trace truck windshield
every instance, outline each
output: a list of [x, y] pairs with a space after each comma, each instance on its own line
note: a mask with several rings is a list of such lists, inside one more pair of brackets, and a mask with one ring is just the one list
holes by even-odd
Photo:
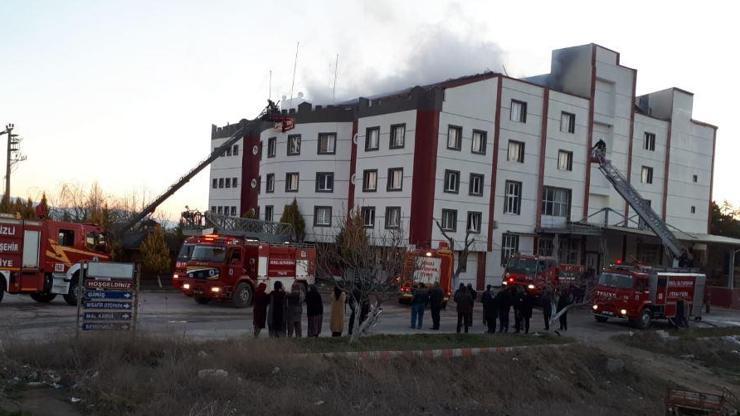
[[532, 259], [511, 259], [506, 268], [506, 272], [514, 273], [529, 274], [533, 274], [537, 271], [541, 271], [545, 270], [545, 262]]
[[177, 259], [177, 261], [181, 262], [185, 262], [191, 259], [193, 251], [195, 246], [192, 244], [184, 244], [179, 252]]
[[616, 288], [632, 288], [632, 277], [628, 275], [607, 273], [602, 273], [599, 278], [599, 285]]
[[199, 245], [195, 245], [192, 252], [190, 260], [195, 261], [209, 262], [216, 263], [220, 263], [224, 262], [226, 253], [225, 247], [219, 246]]

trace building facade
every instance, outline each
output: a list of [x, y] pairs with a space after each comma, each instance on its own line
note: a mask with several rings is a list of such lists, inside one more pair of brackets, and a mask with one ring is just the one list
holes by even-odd
[[[716, 127], [692, 119], [693, 94], [676, 87], [636, 97], [636, 70], [620, 64], [619, 53], [595, 44], [553, 50], [551, 73], [519, 80], [497, 73], [478, 74], [372, 98], [364, 98], [334, 106], [315, 106], [305, 102], [283, 113], [295, 120], [295, 127], [285, 132], [263, 122], [252, 124], [243, 141], [211, 165], [209, 208], [228, 215], [243, 215], [249, 211], [266, 221], [278, 221], [285, 205], [296, 199], [305, 219], [308, 241], [332, 241], [341, 218], [354, 208], [360, 210], [370, 233], [376, 235], [399, 230], [411, 246], [435, 247], [445, 239], [440, 229], [461, 243], [467, 234], [474, 239], [462, 279], [482, 287], [487, 283], [499, 284], [507, 257], [514, 252], [556, 255], [562, 262], [584, 264], [595, 269], [616, 259], [633, 257], [650, 264], [667, 263], [663, 247], [590, 160], [591, 147], [600, 139], [607, 144], [607, 156], [682, 239], [708, 234]], [[216, 148], [236, 131], [236, 125], [212, 128], [211, 147]], [[697, 240], [689, 245], [699, 258], [707, 248]]]

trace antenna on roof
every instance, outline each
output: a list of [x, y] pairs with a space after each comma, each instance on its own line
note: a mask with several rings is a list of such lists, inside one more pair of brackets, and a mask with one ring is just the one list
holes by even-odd
[[339, 54], [336, 55], [335, 71], [332, 92], [333, 103], [336, 104], [336, 94], [335, 96], [336, 90], [336, 86], [338, 71], [338, 64]]
[[272, 78], [272, 71], [270, 68], [269, 72], [269, 76], [268, 91], [268, 100], [271, 100], [271, 96]]
[[297, 60], [300, 42], [297, 42], [295, 58], [294, 59], [294, 64], [292, 80], [291, 86], [290, 101], [289, 107], [292, 106], [293, 102], [292, 103], [293, 97], [294, 87], [296, 70]]
[[502, 68], [504, 73], [504, 75], [509, 76], [508, 73], [504, 64], [502, 64]]

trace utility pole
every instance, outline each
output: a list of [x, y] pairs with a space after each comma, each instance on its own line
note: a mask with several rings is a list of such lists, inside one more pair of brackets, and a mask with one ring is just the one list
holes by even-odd
[[5, 189], [4, 198], [10, 203], [10, 183], [12, 166], [16, 163], [26, 159], [23, 155], [18, 155], [15, 159], [13, 154], [21, 152], [19, 146], [21, 140], [19, 139], [17, 134], [13, 134], [14, 124], [12, 123], [8, 123], [4, 132], [0, 132], [0, 136], [6, 134], [8, 135], [7, 142], [7, 153], [5, 182]]

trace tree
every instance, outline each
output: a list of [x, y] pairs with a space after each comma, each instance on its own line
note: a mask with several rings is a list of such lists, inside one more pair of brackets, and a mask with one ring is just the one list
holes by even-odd
[[142, 257], [142, 265], [145, 272], [156, 275], [170, 271], [171, 265], [171, 260], [170, 253], [165, 240], [165, 234], [161, 226], [156, 226], [148, 235], [142, 244], [140, 250]]
[[377, 236], [368, 234], [360, 211], [356, 208], [343, 218], [338, 227], [335, 243], [317, 245], [317, 263], [320, 275], [329, 278], [347, 292], [351, 302], [357, 305], [370, 304], [370, 315], [353, 333], [350, 342], [354, 341], [366, 331], [382, 312], [381, 303], [397, 290], [396, 278], [402, 273], [406, 252], [403, 235], [400, 231], [393, 231]]
[[[471, 230], [466, 230], [466, 231], [463, 243], [458, 255], [458, 260], [453, 277], [453, 281], [456, 285], [459, 275], [464, 270], [467, 264], [467, 259], [469, 254], [470, 248], [476, 240], [471, 237]], [[448, 234], [439, 221], [435, 218], [435, 223], [440, 231], [447, 241], [450, 249], [454, 254], [456, 248], [456, 242], [454, 238]]]
[[298, 206], [296, 198], [291, 204], [285, 206], [280, 222], [291, 224], [294, 234], [295, 240], [299, 242], [303, 242], [305, 235], [305, 222]]
[[733, 207], [728, 201], [724, 201], [721, 206], [714, 201], [712, 201], [711, 210], [710, 233], [729, 237], [740, 238], [740, 209]]

